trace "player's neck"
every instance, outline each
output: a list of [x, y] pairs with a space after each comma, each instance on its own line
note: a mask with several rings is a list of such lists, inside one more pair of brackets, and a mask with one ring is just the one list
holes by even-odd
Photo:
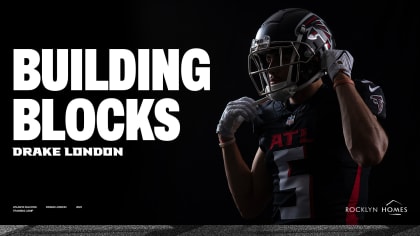
[[313, 83], [309, 85], [305, 88], [297, 92], [290, 98], [289, 99], [290, 104], [300, 104], [304, 102], [315, 94], [322, 85], [323, 84], [322, 79], [319, 79]]

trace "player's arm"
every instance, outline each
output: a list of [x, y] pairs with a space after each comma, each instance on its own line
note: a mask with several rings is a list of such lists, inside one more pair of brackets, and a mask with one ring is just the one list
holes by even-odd
[[[370, 110], [359, 94], [355, 87], [350, 84], [335, 87], [340, 106], [344, 135], [347, 146], [354, 160], [358, 163], [365, 166], [374, 165], [380, 163], [387, 149], [388, 143], [387, 135], [375, 116]], [[348, 76], [341, 72], [335, 76], [335, 81], [344, 80], [351, 80]]]
[[236, 143], [233, 143], [222, 148], [225, 170], [229, 188], [235, 203], [242, 217], [248, 219], [254, 218], [260, 214], [268, 202], [271, 198], [271, 184], [264, 160], [264, 153], [258, 148], [250, 170], [248, 166], [244, 161]]
[[383, 128], [378, 121], [376, 116], [372, 112], [366, 104], [355, 87], [353, 82], [350, 77], [351, 68], [353, 63], [353, 58], [347, 51], [335, 50], [329, 50], [327, 56], [328, 74], [334, 75], [333, 80], [334, 87], [337, 94], [340, 107], [344, 136], [347, 147], [354, 161], [363, 166], [368, 166], [377, 164], [381, 162], [384, 156], [388, 146], [388, 138]]
[[251, 169], [244, 160], [240, 151], [236, 143], [234, 134], [244, 120], [251, 121], [256, 117], [256, 110], [255, 101], [250, 98], [244, 97], [237, 100], [229, 102], [224, 111], [217, 127], [217, 131], [223, 157], [226, 176], [229, 188], [235, 203], [242, 217], [248, 219], [256, 217], [261, 213], [271, 196], [270, 179], [264, 161], [264, 154], [259, 148], [256, 154]]

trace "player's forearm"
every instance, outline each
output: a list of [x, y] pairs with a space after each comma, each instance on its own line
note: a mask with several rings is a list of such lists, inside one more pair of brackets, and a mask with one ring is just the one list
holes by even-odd
[[247, 218], [253, 218], [260, 212], [258, 208], [258, 201], [255, 200], [253, 190], [253, 175], [251, 171], [248, 166], [243, 159], [239, 149], [236, 143], [232, 144], [224, 147], [223, 146], [222, 151], [224, 162], [225, 171], [227, 178], [229, 188], [235, 203], [242, 217]]
[[[378, 164], [382, 159], [387, 149], [388, 143], [387, 135], [375, 117], [364, 102], [354, 86], [350, 84], [344, 84], [346, 85], [337, 86], [336, 91], [340, 105], [345, 142], [354, 160], [361, 165], [366, 166]], [[348, 78], [340, 78], [343, 79], [350, 79]]]

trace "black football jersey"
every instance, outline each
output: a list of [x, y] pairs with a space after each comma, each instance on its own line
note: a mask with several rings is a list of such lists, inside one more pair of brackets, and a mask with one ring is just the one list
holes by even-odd
[[[272, 217], [273, 223], [292, 224], [296, 223], [313, 224], [359, 224], [363, 216], [355, 211], [356, 207], [366, 206], [367, 202], [369, 168], [359, 166], [353, 161], [345, 144], [337, 95], [330, 85], [324, 83], [320, 89], [304, 104], [295, 105], [274, 101], [270, 101], [258, 106], [259, 120], [255, 125], [256, 131], [259, 136], [259, 146], [264, 151], [267, 165], [273, 180], [273, 208]], [[373, 113], [380, 119], [385, 119], [386, 115], [384, 94], [381, 88], [370, 81], [364, 80], [354, 80], [356, 88], [365, 102]]]

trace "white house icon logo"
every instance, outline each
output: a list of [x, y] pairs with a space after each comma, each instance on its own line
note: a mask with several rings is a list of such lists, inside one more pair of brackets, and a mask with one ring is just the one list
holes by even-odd
[[386, 204], [386, 206], [381, 208], [381, 211], [389, 214], [390, 215], [402, 215], [403, 213], [407, 213], [407, 207], [405, 206], [400, 202], [395, 200], [392, 200]]

